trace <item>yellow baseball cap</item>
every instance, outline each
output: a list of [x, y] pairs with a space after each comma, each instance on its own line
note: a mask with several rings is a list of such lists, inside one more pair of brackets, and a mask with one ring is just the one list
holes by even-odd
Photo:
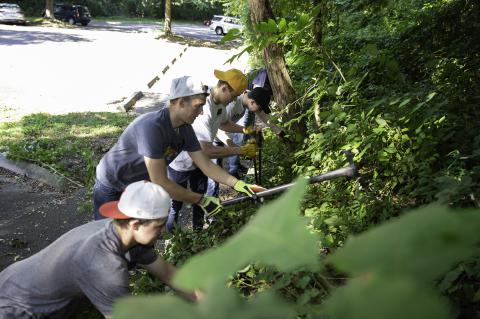
[[226, 71], [214, 70], [214, 74], [217, 79], [227, 82], [234, 90], [239, 96], [241, 94], [246, 90], [247, 86], [247, 79], [245, 75], [240, 70], [236, 69], [230, 69]]

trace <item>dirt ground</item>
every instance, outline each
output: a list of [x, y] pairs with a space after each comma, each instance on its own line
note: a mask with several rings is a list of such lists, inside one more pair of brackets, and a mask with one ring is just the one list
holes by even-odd
[[12, 173], [0, 167], [0, 271], [15, 261], [23, 259], [37, 252], [69, 230], [91, 220], [91, 214], [79, 212], [77, 208], [83, 203], [85, 189], [73, 189], [65, 193], [61, 193], [46, 185], [34, 180]]

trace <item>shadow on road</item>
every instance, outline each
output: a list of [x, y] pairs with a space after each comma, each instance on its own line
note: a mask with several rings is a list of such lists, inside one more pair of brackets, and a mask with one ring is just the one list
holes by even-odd
[[202, 40], [205, 40], [213, 42], [218, 42], [223, 38], [217, 35], [207, 27], [203, 26], [189, 25], [176, 25], [172, 27], [173, 33], [186, 37]]
[[23, 31], [15, 30], [0, 30], [0, 43], [3, 45], [22, 45], [37, 44], [47, 42], [90, 42], [93, 40], [77, 35], [66, 34], [54, 32], [46, 32], [27, 30]]

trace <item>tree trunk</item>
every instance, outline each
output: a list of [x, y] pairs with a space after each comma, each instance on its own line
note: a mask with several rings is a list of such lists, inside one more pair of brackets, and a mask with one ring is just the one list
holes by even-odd
[[45, 10], [45, 14], [44, 18], [49, 19], [54, 19], [54, 0], [46, 0]]
[[166, 0], [165, 3], [165, 15], [164, 32], [165, 36], [170, 36], [172, 35], [171, 24], [171, 10], [172, 0]]
[[[271, 43], [264, 48], [263, 53], [269, 79], [272, 89], [275, 102], [283, 109], [288, 105], [296, 100], [296, 95], [285, 62], [282, 45]], [[249, 0], [251, 19], [253, 25], [268, 21], [268, 19], [275, 19], [270, 5], [269, 0]], [[292, 124], [290, 133], [295, 133], [295, 141], [302, 141], [306, 134], [306, 127], [305, 120], [301, 119], [299, 123]], [[301, 106], [295, 103], [290, 105], [287, 111], [282, 117], [282, 122], [287, 122], [301, 115]]]

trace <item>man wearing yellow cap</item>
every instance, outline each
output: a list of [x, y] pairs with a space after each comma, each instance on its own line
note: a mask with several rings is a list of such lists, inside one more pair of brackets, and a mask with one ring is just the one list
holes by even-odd
[[[247, 87], [247, 80], [245, 75], [240, 71], [236, 69], [231, 69], [226, 71], [214, 70], [214, 74], [218, 81], [216, 85], [210, 89], [210, 93], [203, 108], [203, 113], [196, 118], [192, 125], [198, 140], [204, 153], [211, 158], [218, 158], [227, 157], [233, 155], [241, 155], [251, 157], [256, 156], [256, 148], [255, 144], [247, 144], [243, 146], [227, 147], [219, 147], [212, 144], [217, 134], [219, 128], [225, 131], [235, 133], [243, 133], [243, 127], [229, 120], [226, 110], [226, 106], [244, 92]], [[169, 179], [184, 187], [189, 183], [192, 191], [205, 194], [207, 187], [207, 178], [203, 172], [196, 166], [188, 152], [181, 152], [170, 164], [168, 170], [168, 175]], [[172, 200], [172, 206], [167, 224], [167, 229], [171, 231], [178, 218], [178, 214], [182, 206], [182, 201]], [[193, 225], [194, 229], [198, 230], [202, 228], [204, 223], [204, 212], [198, 207], [195, 204], [192, 209]], [[241, 189], [248, 189], [253, 193], [251, 186], [246, 184], [241, 180], [236, 183], [234, 187], [237, 191]]]

